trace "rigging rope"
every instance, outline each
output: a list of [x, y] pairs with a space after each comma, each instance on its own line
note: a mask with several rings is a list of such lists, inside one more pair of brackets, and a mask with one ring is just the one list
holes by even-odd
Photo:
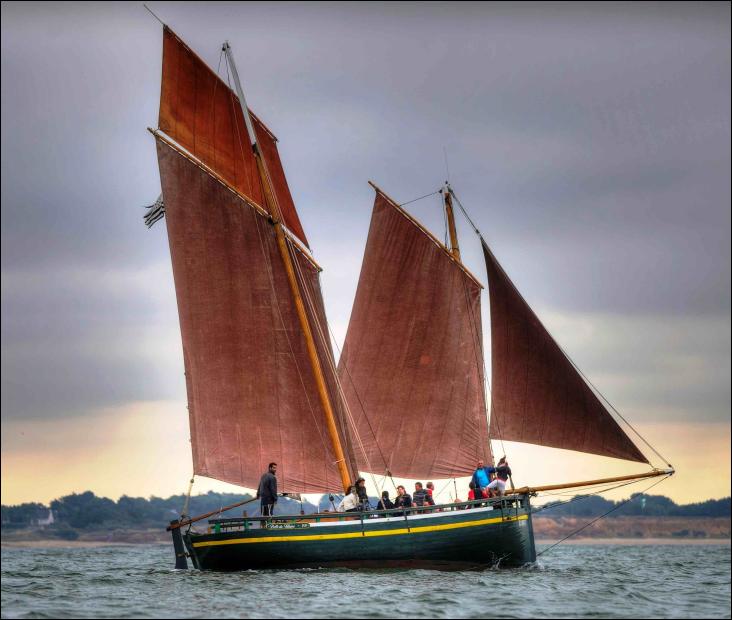
[[[211, 99], [211, 108], [209, 116], [210, 127], [216, 127], [215, 106], [216, 94], [219, 80], [221, 80], [220, 73], [221, 62], [224, 55], [224, 50], [221, 49], [217, 69], [217, 76], [220, 78], [214, 81], [213, 95]], [[216, 140], [212, 140], [212, 145], [214, 169], [218, 169], [218, 162], [217, 158], [219, 151]], [[227, 65], [227, 78], [228, 76], [228, 63]]]
[[[490, 381], [487, 374], [484, 353], [482, 363], [484, 384], [483, 386], [486, 405], [486, 415], [490, 428], [490, 423], [494, 420], [493, 411], [494, 405], [492, 401], [492, 390], [490, 386]], [[463, 207], [451, 187], [448, 186], [448, 190], [459, 206], [463, 213], [475, 232], [482, 238], [482, 237]], [[505, 446], [498, 418], [496, 415], [495, 420], [496, 429], [498, 433], [498, 440], [500, 440], [503, 456], [507, 456]], [[490, 403], [490, 416], [488, 416], [488, 403]], [[466, 288], [466, 297], [467, 295], [467, 286]], [[490, 399], [487, 397], [490, 393]], [[470, 311], [472, 316], [472, 308]], [[490, 433], [489, 438], [490, 441]]]
[[[476, 361], [480, 371], [482, 369], [483, 378], [482, 387], [484, 397], [486, 421], [489, 427], [490, 423], [488, 416], [488, 395], [486, 390], [487, 378], [487, 374], [485, 360], [485, 356], [476, 325], [476, 321], [473, 310], [469, 302], [469, 295], [467, 287], [467, 282], [463, 279], [463, 284], [467, 306], [471, 322], [471, 327], [473, 336]], [[499, 436], [503, 452], [503, 456], [506, 456], [506, 452], [505, 447], [500, 429], [497, 424]], [[493, 457], [492, 450], [489, 442], [490, 456]], [[488, 440], [490, 443], [490, 434], [488, 431]], [[479, 351], [484, 354], [481, 357]]]
[[[260, 228], [259, 223], [258, 215], [252, 210], [253, 215], [257, 229], [260, 244], [260, 248], [265, 258], [270, 285], [276, 308], [288, 345], [293, 362], [297, 371], [299, 380], [303, 390], [309, 410], [315, 424], [316, 431], [320, 436], [321, 442], [327, 455], [328, 445], [327, 440], [321, 427], [320, 427], [307, 391], [301, 371], [295, 355], [289, 333], [285, 325], [275, 287], [270, 255], [265, 247]], [[327, 480], [328, 469], [326, 466], [325, 471]], [[285, 487], [285, 480], [283, 475], [283, 487]], [[282, 444], [282, 439], [280, 434], [280, 447]], [[285, 452], [280, 448], [281, 454]]]
[[[233, 123], [236, 130], [236, 135], [242, 156], [242, 161], [245, 162], [245, 152], [239, 127], [236, 114], [236, 105], [234, 92], [231, 86], [231, 81], [229, 71], [229, 67], [228, 56], [226, 62], [227, 81], [229, 88], [229, 96], [232, 106], [232, 113]], [[254, 136], [255, 140], [256, 136]]]
[[[306, 397], [309, 409], [315, 423], [316, 429], [320, 436], [324, 448], [327, 454], [328, 444], [320, 427], [306, 389], [300, 368], [297, 362], [289, 335], [285, 327], [276, 293], [274, 295], [277, 311], [285, 333], [290, 351], [297, 370], [303, 391]], [[291, 241], [285, 236], [287, 250], [290, 255], [291, 260], [300, 276], [300, 282], [304, 284], [304, 279], [300, 270], [299, 263], [291, 247]], [[272, 289], [274, 293], [274, 281], [269, 254], [264, 251], [260, 232], [260, 244], [267, 260], [269, 278]], [[262, 168], [266, 177], [266, 181], [272, 191], [272, 196], [275, 201], [277, 200], [274, 190], [274, 185], [271, 179], [266, 163], [264, 161]], [[233, 92], [230, 81], [228, 56], [226, 62], [227, 76], [227, 80], [230, 90], [232, 105], [234, 104]], [[235, 122], [237, 135], [242, 154], [244, 157], [244, 150], [239, 129], [238, 123]], [[263, 185], [262, 191], [264, 196], [266, 196], [266, 189]], [[328, 470], [326, 466], [326, 481], [328, 478]], [[257, 229], [259, 234], [259, 224], [257, 220]], [[307, 296], [307, 287], [303, 286]], [[278, 217], [282, 214], [277, 213]]]
[[652, 488], [664, 481], [671, 476], [667, 475], [655, 482], [645, 489], [642, 492], [631, 497], [614, 507], [610, 510], [589, 522], [582, 527], [576, 530], [552, 545], [538, 553], [537, 554], [537, 558], [547, 552], [554, 548], [571, 537], [584, 530], [599, 520], [605, 517], [621, 507], [643, 495]]
[[[594, 492], [583, 495], [574, 495], [569, 499], [561, 501], [556, 501], [539, 506], [534, 511], [532, 508], [532, 514], [556, 507], [565, 505], [590, 498], [598, 495], [616, 490], [620, 488], [638, 483], [645, 480], [644, 478], [634, 480], [605, 486], [598, 489]], [[569, 495], [569, 493], [560, 493], [542, 492], [542, 495]], [[589, 487], [577, 487], [577, 489], [588, 488]]]
[[181, 512], [181, 520], [185, 519], [188, 516], [190, 500], [192, 491], [192, 487], [194, 483], [195, 472], [193, 473], [189, 482], [189, 483], [185, 499], [183, 508]]
[[[328, 340], [318, 317], [313, 300], [308, 287], [304, 284], [305, 282], [299, 263], [293, 253], [290, 240], [288, 240], [287, 246], [294, 263], [297, 274], [303, 287], [304, 296], [309, 308], [311, 317], [324, 348], [326, 352], [326, 357], [336, 385], [347, 420], [351, 425], [355, 437], [364, 456], [365, 461], [369, 470], [373, 469], [367, 455], [362, 441], [345, 396], [332, 353], [332, 351], [328, 345]], [[373, 473], [369, 471], [372, 481], [377, 489], [379, 488]], [[359, 472], [357, 471], [352, 473], [358, 477]]]
[[[387, 476], [390, 478], [396, 490], [396, 485], [388, 468], [388, 464], [379, 444], [376, 440], [376, 435], [370, 421], [363, 402], [359, 394], [349, 370], [347, 364], [344, 364], [345, 371], [351, 383], [352, 387], [365, 418], [368, 425], [378, 451], [384, 465], [385, 471], [384, 480]], [[329, 333], [336, 348], [340, 359], [342, 355], [342, 350], [339, 346], [334, 334], [328, 323]], [[343, 397], [344, 402], [346, 397], [343, 393], [341, 387], [341, 394]], [[350, 409], [346, 403], [346, 407], [350, 410]]]
[[441, 192], [441, 190], [438, 190], [419, 197], [400, 204], [398, 205], [401, 207], [423, 199], [432, 196]]

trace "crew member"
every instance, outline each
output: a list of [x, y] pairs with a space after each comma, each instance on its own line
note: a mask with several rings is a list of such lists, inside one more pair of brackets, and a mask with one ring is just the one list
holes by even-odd
[[277, 480], [276, 478], [277, 464], [273, 462], [268, 465], [268, 471], [261, 476], [257, 492], [256, 497], [260, 499], [261, 505], [261, 516], [272, 516], [277, 499]]

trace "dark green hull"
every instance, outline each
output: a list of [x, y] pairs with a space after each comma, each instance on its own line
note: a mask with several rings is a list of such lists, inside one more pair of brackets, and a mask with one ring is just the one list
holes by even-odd
[[412, 566], [439, 568], [472, 568], [490, 566], [517, 566], [536, 561], [536, 557], [530, 511], [528, 500], [510, 509], [472, 509], [388, 518], [359, 518], [337, 522], [287, 523], [284, 519], [272, 529], [260, 527], [206, 534], [189, 533], [184, 536], [185, 544], [196, 568], [207, 570], [238, 570], [272, 568], [343, 567], [389, 567]]

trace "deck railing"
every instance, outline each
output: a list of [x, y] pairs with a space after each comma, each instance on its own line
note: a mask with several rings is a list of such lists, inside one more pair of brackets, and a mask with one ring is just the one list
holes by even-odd
[[386, 510], [371, 510], [355, 512], [323, 512], [307, 514], [262, 516], [245, 516], [232, 518], [217, 518], [209, 519], [209, 532], [219, 532], [228, 530], [275, 529], [282, 527], [289, 529], [297, 529], [298, 525], [309, 528], [309, 524], [336, 521], [347, 521], [362, 522], [389, 517], [407, 517], [428, 514], [439, 514], [485, 507], [500, 510], [502, 518], [511, 518], [518, 515], [520, 511], [529, 509], [528, 495], [526, 494], [429, 506], [415, 506], [408, 508], [398, 508]]

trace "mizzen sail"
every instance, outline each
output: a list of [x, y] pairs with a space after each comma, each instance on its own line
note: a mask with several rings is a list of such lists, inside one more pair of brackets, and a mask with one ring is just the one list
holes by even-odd
[[[195, 162], [163, 141], [158, 139], [158, 156], [182, 336], [193, 455], [194, 473], [251, 488], [256, 486], [269, 461], [277, 461], [281, 489], [294, 492], [325, 492], [341, 486], [305, 344], [273, 228], [266, 214], [248, 203]], [[317, 268], [301, 251], [293, 250], [299, 276], [313, 303], [309, 309], [311, 324], [326, 326]], [[320, 340], [318, 352], [324, 367], [328, 366], [329, 345]], [[332, 402], [337, 402], [333, 381], [329, 387]]]
[[480, 285], [449, 253], [447, 249], [390, 199], [378, 191], [376, 198], [356, 296], [343, 351], [339, 364], [339, 377], [366, 454], [356, 451], [361, 469], [381, 474], [388, 470], [395, 476], [411, 478], [443, 478], [467, 475], [474, 470], [477, 458], [491, 462], [483, 384], [483, 361], [480, 306]]
[[[235, 190], [263, 207], [265, 201], [255, 159], [249, 141], [240, 103], [233, 91], [166, 25], [164, 30], [162, 82], [159, 116], [159, 128], [215, 172]], [[270, 175], [285, 226], [307, 245], [307, 240], [293, 202], [277, 149], [276, 138], [257, 117], [252, 114], [255, 132]]]
[[492, 368], [491, 437], [498, 439], [535, 444], [648, 463], [646, 459], [610, 414], [524, 300], [484, 241], [483, 248], [488, 274], [491, 322]]

